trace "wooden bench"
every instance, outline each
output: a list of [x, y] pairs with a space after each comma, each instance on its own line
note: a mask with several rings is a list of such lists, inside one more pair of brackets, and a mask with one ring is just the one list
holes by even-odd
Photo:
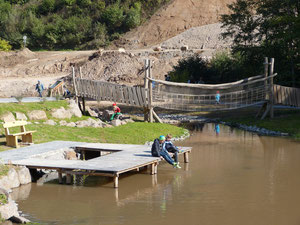
[[[27, 122], [25, 121], [16, 121], [12, 122], [7, 122], [3, 124], [3, 126], [5, 130], [6, 142], [8, 143], [5, 145], [18, 148], [19, 147], [18, 142], [18, 137], [22, 136], [22, 142], [25, 143], [33, 143], [32, 133], [37, 132], [35, 131], [26, 131], [25, 125], [27, 125]], [[20, 127], [20, 133], [16, 133], [12, 134], [10, 133], [9, 128], [13, 128], [14, 127]]]

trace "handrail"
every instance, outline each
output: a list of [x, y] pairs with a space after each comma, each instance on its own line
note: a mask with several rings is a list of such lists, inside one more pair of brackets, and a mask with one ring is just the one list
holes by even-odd
[[[276, 73], [270, 76], [266, 77], [265, 77], [262, 75], [260, 75], [248, 78], [238, 81], [230, 83], [224, 84], [209, 85], [207, 84], [190, 84], [174, 82], [164, 81], [154, 79], [150, 78], [146, 78], [149, 79], [151, 81], [158, 83], [172, 86], [185, 87], [192, 87], [206, 89], [228, 89], [236, 87], [240, 87], [258, 82], [267, 80], [267, 79], [275, 77], [278, 74]], [[245, 82], [247, 83], [242, 83]]]

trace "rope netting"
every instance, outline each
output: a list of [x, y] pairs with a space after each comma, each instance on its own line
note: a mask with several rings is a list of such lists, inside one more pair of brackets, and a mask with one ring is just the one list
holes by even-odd
[[187, 84], [148, 79], [152, 81], [153, 93], [153, 106], [162, 108], [185, 111], [205, 111], [228, 110], [242, 108], [264, 103], [267, 102], [271, 92], [271, 85], [269, 80], [277, 75], [276, 74], [266, 77], [261, 75], [230, 83], [214, 85], [196, 84]]

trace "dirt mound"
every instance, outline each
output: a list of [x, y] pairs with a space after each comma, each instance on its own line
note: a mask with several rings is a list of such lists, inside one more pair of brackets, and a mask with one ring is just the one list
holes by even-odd
[[16, 65], [19, 63], [23, 63], [29, 59], [32, 58], [34, 58], [36, 54], [28, 49], [29, 48], [24, 48], [24, 49], [12, 52], [1, 52], [0, 55], [0, 66], [5, 66], [7, 67]]
[[236, 1], [234, 0], [213, 0], [209, 1], [205, 0], [174, 0], [168, 5], [159, 10], [156, 14], [151, 17], [151, 19], [141, 26], [134, 30], [128, 33], [115, 44], [118, 46], [124, 46], [130, 49], [135, 49], [154, 45], [177, 35], [192, 27], [196, 27], [204, 25], [218, 22], [220, 18], [220, 15], [230, 12], [226, 5]]
[[194, 54], [194, 51], [185, 51], [177, 50], [163, 51], [157, 52], [149, 49], [147, 50], [134, 50], [122, 52], [114, 51], [105, 51], [94, 55], [91, 60], [86, 63], [82, 66], [82, 71], [83, 77], [88, 79], [99, 80], [118, 83], [136, 85], [136, 84], [141, 85], [144, 83], [144, 59], [149, 58], [152, 62], [152, 74], [154, 78], [164, 79], [164, 75], [171, 70], [173, 66], [177, 64], [179, 59], [183, 57], [187, 57]]
[[23, 50], [17, 51], [15, 55], [19, 57], [30, 58], [32, 58], [36, 56], [36, 54], [27, 48], [26, 48], [21, 49]]

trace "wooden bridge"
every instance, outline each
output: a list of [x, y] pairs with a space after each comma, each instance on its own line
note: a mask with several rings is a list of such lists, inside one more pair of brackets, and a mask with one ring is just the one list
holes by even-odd
[[[184, 111], [206, 111], [229, 110], [243, 108], [255, 105], [262, 105], [262, 120], [269, 113], [273, 118], [273, 104], [280, 104], [300, 106], [300, 91], [299, 91], [273, 84], [273, 79], [278, 74], [274, 73], [274, 59], [265, 58], [264, 64], [265, 68], [264, 74], [251, 77], [234, 82], [229, 83], [212, 85], [208, 84], [195, 84], [179, 83], [152, 79], [150, 69], [151, 67], [149, 59], [145, 61], [145, 82], [143, 87], [137, 86], [129, 86], [93, 80], [89, 80], [76, 77], [73, 71], [73, 76], [75, 91], [77, 96], [82, 98], [84, 103], [84, 98], [91, 98], [100, 101], [111, 101], [125, 104], [131, 106], [144, 107], [145, 119], [152, 123], [153, 118], [160, 121], [153, 109], [155, 107]], [[220, 95], [220, 100], [216, 102], [216, 95], [217, 91]]]
[[[141, 169], [145, 169], [149, 166], [151, 175], [156, 174], [158, 165], [161, 160], [159, 157], [151, 157], [151, 146], [145, 145], [112, 144], [96, 143], [88, 143], [64, 141], [54, 141], [47, 143], [39, 144], [22, 148], [9, 150], [0, 153], [0, 157], [6, 164], [10, 163], [19, 166], [25, 166], [31, 169], [42, 169], [57, 170], [59, 177], [59, 183], [63, 183], [62, 174], [66, 174], [66, 183], [69, 184], [72, 182], [72, 175], [82, 175], [99, 176], [112, 177], [114, 181], [114, 187], [117, 189], [119, 176], [124, 173], [132, 171], [138, 171]], [[73, 149], [82, 156], [81, 158], [87, 160], [75, 160], [53, 159], [49, 158], [49, 155], [54, 155], [71, 148]], [[189, 154], [191, 151], [191, 147], [183, 147], [181, 152], [184, 156], [184, 162], [189, 163]]]

